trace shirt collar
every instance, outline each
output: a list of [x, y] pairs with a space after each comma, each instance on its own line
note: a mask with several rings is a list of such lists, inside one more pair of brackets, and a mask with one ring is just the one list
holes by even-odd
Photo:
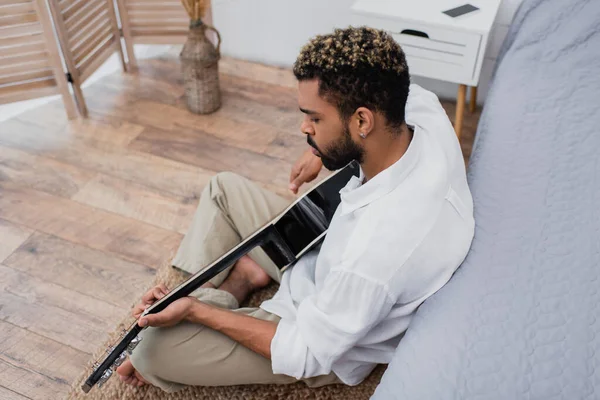
[[353, 176], [346, 185], [345, 187], [340, 190], [341, 201], [340, 206], [342, 215], [350, 213], [384, 196], [397, 187], [410, 173], [419, 158], [419, 147], [422, 140], [421, 129], [417, 126], [413, 126], [414, 134], [407, 150], [399, 160], [386, 169], [379, 173], [363, 185], [364, 173], [361, 167], [359, 177]]

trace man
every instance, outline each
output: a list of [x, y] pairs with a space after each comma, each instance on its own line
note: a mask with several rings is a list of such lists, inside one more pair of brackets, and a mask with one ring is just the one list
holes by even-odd
[[[302, 50], [293, 68], [299, 83], [299, 106], [305, 117], [301, 127], [311, 148], [293, 167], [290, 188], [295, 193], [300, 185], [315, 178], [323, 164], [327, 169], [337, 169], [356, 159], [361, 167], [360, 178], [353, 177], [341, 192], [341, 201], [322, 246], [306, 255], [282, 276], [261, 249], [255, 249], [190, 297], [178, 300], [158, 314], [141, 317], [138, 324], [149, 327], [130, 359], [117, 370], [123, 381], [135, 385], [150, 383], [172, 392], [188, 385], [226, 385], [306, 382], [310, 387], [336, 383], [357, 385], [380, 363], [389, 362], [417, 307], [446, 283], [467, 254], [474, 232], [472, 200], [466, 180], [463, 158], [451, 124], [435, 95], [415, 85], [409, 85], [409, 70], [401, 48], [387, 33], [367, 28], [350, 28], [314, 38]], [[192, 226], [183, 241], [173, 264], [191, 273], [199, 271], [284, 209], [288, 202], [232, 173], [218, 174], [203, 192]], [[249, 293], [268, 284], [271, 278], [281, 283], [277, 294], [258, 308], [237, 308]], [[147, 305], [164, 296], [168, 289], [158, 286], [146, 294], [134, 313], [138, 319]]]

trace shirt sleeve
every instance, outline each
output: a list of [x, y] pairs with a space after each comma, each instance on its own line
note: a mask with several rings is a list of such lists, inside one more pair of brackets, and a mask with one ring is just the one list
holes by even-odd
[[389, 314], [394, 302], [384, 285], [354, 272], [339, 269], [330, 271], [319, 293], [308, 297], [300, 303], [295, 320], [283, 318], [279, 323], [271, 345], [273, 373], [284, 374], [299, 379], [328, 374], [332, 371], [332, 364], [363, 337], [379, 322]]

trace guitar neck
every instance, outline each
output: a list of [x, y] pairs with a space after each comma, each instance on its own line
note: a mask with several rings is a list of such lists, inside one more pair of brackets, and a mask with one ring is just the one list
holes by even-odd
[[201, 286], [236, 262], [236, 261], [256, 247], [261, 246], [268, 242], [280, 242], [276, 233], [272, 225], [267, 225], [257, 232], [243, 241], [237, 246], [202, 270], [194, 275], [171, 291], [167, 295], [147, 309], [145, 314], [151, 314], [160, 312], [173, 302], [190, 294]]
[[[143, 315], [158, 313], [175, 301], [189, 295], [205, 283], [232, 265], [238, 260], [259, 245], [280, 270], [293, 265], [301, 256], [323, 240], [332, 217], [340, 201], [339, 191], [348, 181], [352, 175], [358, 176], [359, 170], [357, 163], [351, 163], [343, 169], [326, 178], [316, 187], [293, 203], [278, 216], [204, 269], [193, 275], [147, 309]], [[87, 394], [95, 384], [103, 384], [112, 374], [112, 367], [117, 366], [124, 360], [127, 352], [131, 353], [139, 341], [138, 334], [143, 328], [135, 323], [116, 346], [112, 347], [102, 362], [98, 364], [82, 386], [82, 390]]]

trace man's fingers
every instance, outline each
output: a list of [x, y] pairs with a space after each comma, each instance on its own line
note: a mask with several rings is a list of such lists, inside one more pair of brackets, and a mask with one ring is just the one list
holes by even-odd
[[304, 169], [302, 169], [291, 181], [289, 185], [289, 189], [295, 193], [297, 193], [298, 190], [302, 184], [306, 182], [307, 177]]
[[138, 325], [142, 327], [150, 326], [155, 327], [160, 327], [164, 325], [168, 319], [163, 314], [163, 312], [156, 314], [150, 314], [145, 316], [138, 321]]
[[169, 291], [169, 290], [166, 286], [166, 285], [162, 283], [157, 286], [162, 290], [162, 292], [166, 295]]
[[155, 287], [150, 290], [143, 296], [142, 297], [142, 302], [147, 305], [153, 304], [155, 301], [160, 299], [165, 296], [168, 292], [168, 290], [165, 285], [160, 285]]
[[142, 315], [146, 308], [146, 305], [141, 304], [137, 304], [132, 311], [132, 313], [133, 317], [137, 319]]
[[289, 182], [289, 189], [296, 192], [299, 186], [298, 182], [297, 182], [301, 172], [301, 168], [293, 167], [291, 171]]

